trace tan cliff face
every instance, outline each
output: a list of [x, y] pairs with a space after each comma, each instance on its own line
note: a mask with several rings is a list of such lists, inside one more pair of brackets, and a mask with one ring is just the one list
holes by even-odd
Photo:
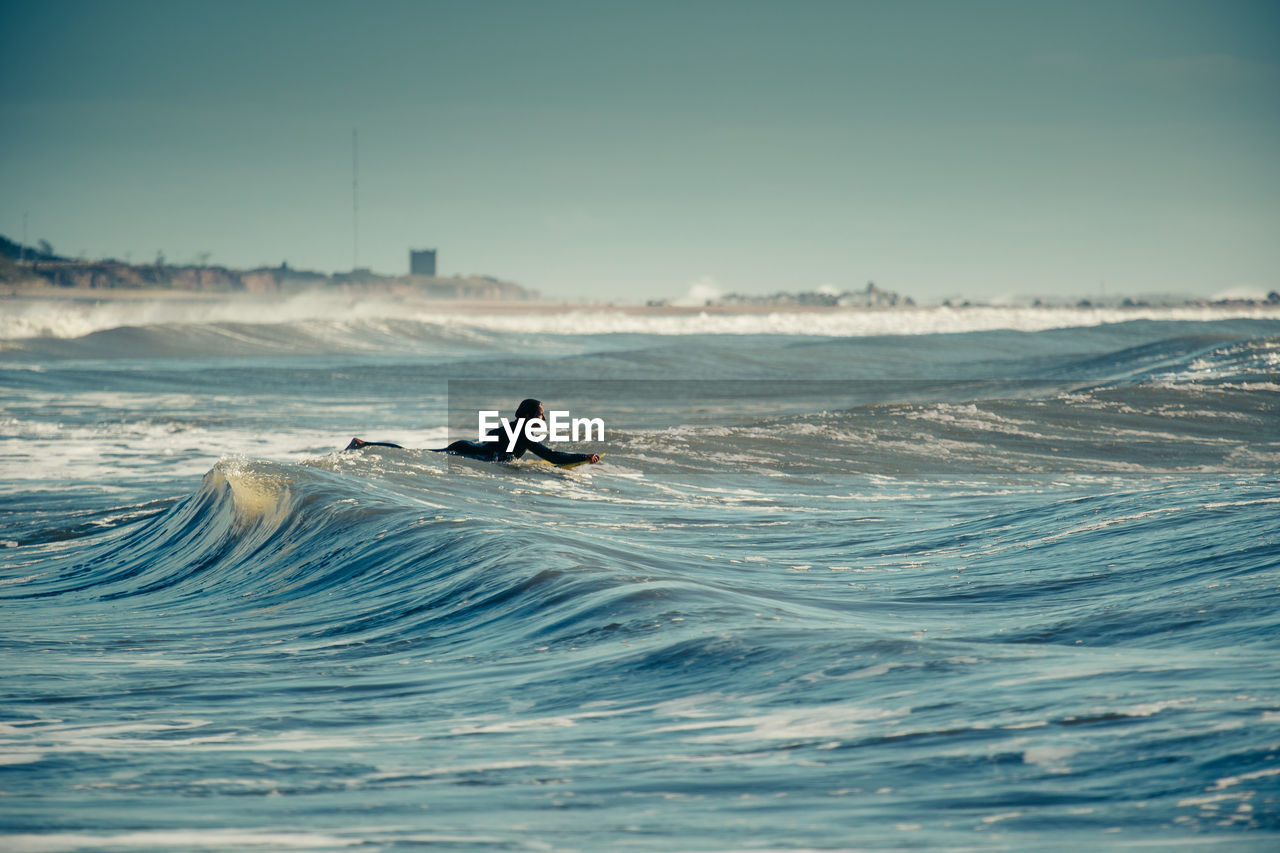
[[39, 261], [27, 264], [25, 268], [29, 278], [41, 280], [54, 287], [91, 289], [164, 288], [222, 291], [244, 290], [242, 275], [222, 268], [212, 267], [173, 267], [157, 265], [131, 265], [114, 261], [60, 261]]
[[293, 293], [317, 289], [402, 295], [430, 299], [501, 300], [520, 301], [537, 300], [537, 294], [518, 285], [489, 277], [382, 276], [366, 271], [331, 276], [286, 267], [239, 270], [206, 266], [131, 265], [116, 261], [41, 260], [23, 263], [0, 256], [0, 283], [12, 287], [36, 287], [99, 291], [114, 290], [124, 291], [148, 289], [210, 293], [241, 293], [262, 294]]
[[8, 290], [24, 290], [117, 292], [162, 291], [176, 294], [295, 294], [314, 290], [358, 294], [374, 293], [440, 300], [531, 301], [539, 299], [538, 294], [516, 284], [488, 276], [382, 275], [367, 269], [331, 274], [295, 269], [286, 265], [240, 270], [203, 263], [192, 265], [168, 265], [159, 256], [154, 264], [131, 264], [113, 259], [87, 260], [58, 256], [47, 242], [41, 241], [39, 247], [24, 246], [0, 234], [0, 284]]

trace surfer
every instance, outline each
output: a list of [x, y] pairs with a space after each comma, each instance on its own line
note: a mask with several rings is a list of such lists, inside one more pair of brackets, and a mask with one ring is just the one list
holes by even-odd
[[[462, 440], [455, 441], [443, 448], [432, 448], [432, 452], [442, 452], [487, 461], [505, 462], [521, 458], [525, 452], [530, 452], [554, 465], [594, 464], [599, 462], [600, 455], [558, 451], [548, 447], [545, 443], [532, 441], [521, 428], [516, 435], [515, 445], [510, 450], [506, 449], [499, 429], [495, 428], [487, 434], [491, 440], [486, 442]], [[545, 421], [545, 410], [541, 401], [530, 398], [522, 401], [516, 410], [514, 422], [518, 424], [527, 423], [534, 419]], [[361, 449], [367, 447], [382, 447], [401, 448], [401, 445], [387, 442], [370, 442], [354, 437], [344, 450]]]

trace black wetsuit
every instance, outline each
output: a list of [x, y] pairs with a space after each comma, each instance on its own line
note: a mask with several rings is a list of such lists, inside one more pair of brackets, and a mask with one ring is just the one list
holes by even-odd
[[540, 442], [535, 442], [529, 439], [522, 428], [518, 434], [514, 450], [508, 451], [509, 439], [500, 429], [493, 429], [487, 435], [497, 439], [487, 442], [461, 440], [455, 441], [440, 451], [452, 454], [490, 461], [509, 461], [520, 458], [527, 451], [555, 465], [562, 465], [590, 461], [591, 454], [557, 451]]
[[[589, 462], [592, 454], [556, 451], [543, 443], [531, 441], [522, 430], [518, 433], [515, 448], [508, 453], [509, 438], [498, 429], [493, 429], [487, 435], [496, 437], [495, 441], [485, 442], [458, 440], [443, 448], [433, 448], [432, 452], [443, 452], [480, 460], [505, 462], [520, 458], [527, 451], [555, 465]], [[371, 446], [403, 449], [401, 445], [387, 442], [361, 442], [357, 439], [353, 439], [347, 450]]]

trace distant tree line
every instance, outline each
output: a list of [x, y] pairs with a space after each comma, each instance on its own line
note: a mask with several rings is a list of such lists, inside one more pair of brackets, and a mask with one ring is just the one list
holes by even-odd
[[15, 260], [25, 259], [27, 261], [63, 261], [69, 259], [56, 254], [51, 244], [46, 240], [42, 239], [38, 241], [36, 247], [24, 247], [20, 244], [0, 234], [0, 256]]

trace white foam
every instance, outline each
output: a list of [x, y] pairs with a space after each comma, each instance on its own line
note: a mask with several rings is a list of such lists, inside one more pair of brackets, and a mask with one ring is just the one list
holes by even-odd
[[781, 310], [765, 312], [741, 312], [719, 309], [694, 314], [610, 307], [574, 308], [535, 305], [525, 312], [378, 297], [356, 298], [341, 294], [310, 293], [283, 299], [245, 296], [174, 298], [153, 300], [112, 298], [94, 303], [61, 299], [27, 299], [10, 301], [0, 321], [0, 339], [10, 340], [37, 337], [74, 338], [110, 328], [172, 324], [242, 323], [249, 324], [395, 319], [437, 324], [452, 329], [478, 329], [551, 335], [611, 334], [616, 333], [668, 335], [705, 334], [785, 334], [845, 337], [955, 333], [1003, 329], [1025, 331], [1096, 326], [1137, 320], [1208, 321], [1242, 318], [1280, 320], [1280, 306], [1266, 305], [1111, 308], [986, 306], [960, 308], [940, 306], [888, 309]]
[[1185, 798], [1177, 802], [1177, 807], [1199, 806], [1203, 807], [1227, 801], [1235, 801], [1248, 794], [1232, 792], [1226, 793], [1210, 794], [1202, 796]]
[[[0, 321], [0, 339], [12, 340], [37, 337], [74, 338], [113, 328], [164, 325], [198, 325], [228, 323], [251, 324], [277, 324], [322, 321], [348, 322], [352, 320], [419, 319], [430, 322], [438, 319], [439, 312], [427, 303], [417, 303], [411, 311], [403, 301], [390, 298], [360, 298], [339, 293], [312, 292], [286, 297], [243, 295], [210, 296], [199, 294], [183, 294], [165, 298], [125, 298], [118, 294], [104, 294], [104, 299], [95, 301], [55, 298], [25, 298], [8, 301]], [[229, 330], [222, 330], [229, 337], [235, 334]]]
[[1270, 777], [1280, 775], [1280, 767], [1275, 767], [1232, 776], [1222, 777], [1215, 782], [1214, 788], [1219, 790], [1239, 785], [1241, 782]]
[[1046, 745], [1031, 747], [1025, 750], [1023, 754], [1024, 763], [1038, 766], [1047, 772], [1055, 774], [1066, 774], [1071, 772], [1066, 760], [1077, 753], [1077, 748], [1064, 745]]
[[63, 833], [29, 834], [0, 836], [4, 847], [16, 853], [60, 853], [79, 850], [140, 849], [174, 850], [183, 848], [216, 850], [247, 849], [281, 850], [286, 849], [335, 849], [363, 845], [362, 838], [345, 838], [317, 833], [309, 833], [201, 828], [202, 829], [138, 831], [116, 834]]
[[906, 418], [910, 420], [924, 420], [968, 430], [993, 432], [1039, 439], [1047, 437], [1034, 431], [1019, 428], [1034, 426], [1033, 421], [1002, 417], [993, 413], [979, 409], [975, 404], [957, 404], [939, 403], [924, 409], [913, 410], [905, 413]]
[[504, 733], [520, 731], [571, 727], [576, 725], [581, 720], [591, 720], [611, 717], [633, 713], [635, 709], [619, 709], [615, 710], [589, 710], [578, 713], [536, 718], [504, 720], [492, 717], [479, 718], [463, 721], [451, 728], [450, 735], [462, 735]]
[[[319, 750], [352, 750], [374, 743], [402, 743], [417, 740], [419, 736], [396, 733], [365, 733], [359, 736], [334, 736], [299, 730], [260, 735], [223, 731], [201, 732], [211, 724], [201, 720], [184, 720], [175, 722], [153, 721], [86, 726], [62, 724], [53, 722], [13, 727], [7, 732], [0, 732], [0, 753], [10, 757], [10, 763], [31, 763], [40, 760], [43, 754], [135, 755], [146, 752], [303, 752]], [[173, 737], [175, 732], [190, 732], [187, 737]]]
[[685, 739], [692, 743], [727, 742], [758, 742], [764, 740], [789, 740], [826, 739], [852, 736], [868, 723], [902, 716], [903, 711], [868, 708], [847, 703], [834, 703], [829, 705], [790, 708], [764, 714], [732, 718], [710, 719], [688, 723], [679, 723], [654, 729], [653, 733], [706, 731], [713, 729], [734, 729], [738, 731], [719, 731], [696, 735]]
[[1280, 306], [1199, 307], [1184, 306], [1163, 308], [1119, 309], [984, 307], [957, 308], [939, 307], [881, 310], [834, 310], [818, 312], [780, 311], [765, 313], [708, 313], [677, 315], [632, 313], [616, 310], [580, 310], [556, 313], [456, 318], [487, 329], [554, 334], [636, 333], [662, 335], [705, 334], [785, 334], [845, 337], [955, 333], [1004, 329], [1025, 331], [1096, 326], [1142, 319], [1173, 321], [1208, 321], [1238, 318], [1280, 319]]
[[1051, 543], [1066, 537], [1081, 533], [1092, 532], [1120, 524], [1125, 524], [1157, 516], [1180, 512], [1186, 508], [1179, 506], [1172, 506], [1148, 510], [1124, 516], [1108, 518], [1101, 521], [1082, 524], [1039, 539], [1038, 541], [1043, 544]]
[[991, 824], [1006, 820], [1014, 819], [1021, 816], [1021, 812], [1016, 811], [1012, 812], [1000, 813], [983, 817], [981, 820], [983, 824]]

